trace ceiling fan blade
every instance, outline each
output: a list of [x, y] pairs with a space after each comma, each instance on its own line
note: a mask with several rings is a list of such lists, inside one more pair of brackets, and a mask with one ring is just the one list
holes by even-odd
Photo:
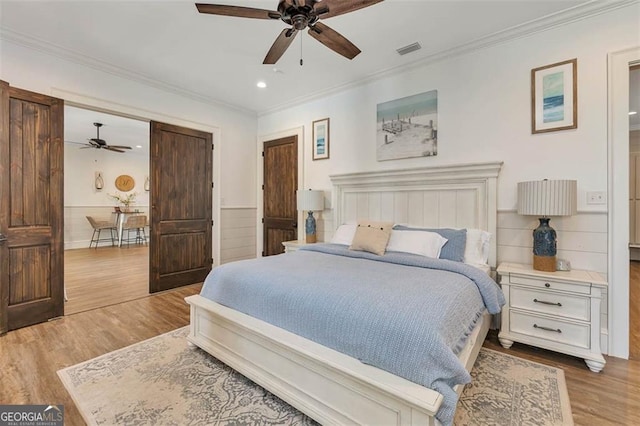
[[199, 13], [239, 17], [261, 19], [280, 19], [281, 15], [280, 12], [262, 9], [237, 6], [209, 4], [195, 3]]
[[110, 146], [105, 146], [104, 149], [116, 152], [124, 153], [126, 151]]
[[131, 150], [129, 149], [133, 149], [129, 146], [125, 146], [113, 145], [108, 145], [109, 148], [126, 149]]
[[319, 15], [321, 19], [325, 19], [351, 12], [360, 9], [382, 2], [384, 0], [359, 0], [355, 1], [351, 0], [324, 0], [315, 3], [314, 8], [317, 14]]
[[361, 52], [359, 48], [357, 47], [343, 36], [334, 30], [318, 21], [314, 26], [309, 28], [308, 33], [314, 38], [329, 48], [351, 60]]
[[293, 28], [287, 28], [282, 31], [271, 47], [264, 60], [262, 64], [275, 64], [285, 52], [297, 35], [298, 31]]

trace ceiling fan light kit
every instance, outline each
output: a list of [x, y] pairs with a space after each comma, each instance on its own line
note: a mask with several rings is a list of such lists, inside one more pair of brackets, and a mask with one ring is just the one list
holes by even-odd
[[259, 19], [279, 19], [291, 27], [282, 31], [273, 44], [264, 59], [263, 64], [275, 64], [291, 44], [298, 32], [308, 28], [308, 34], [315, 39], [337, 53], [351, 60], [361, 52], [356, 46], [338, 32], [319, 21], [321, 20], [344, 14], [382, 2], [384, 0], [359, 0], [355, 1], [345, 0], [280, 0], [276, 11], [238, 6], [195, 3], [199, 13]]

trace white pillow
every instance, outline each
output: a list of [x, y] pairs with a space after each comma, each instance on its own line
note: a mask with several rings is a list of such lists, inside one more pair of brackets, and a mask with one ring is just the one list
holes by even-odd
[[410, 253], [438, 259], [441, 249], [448, 240], [437, 233], [425, 231], [393, 230], [389, 241], [387, 245], [387, 251], [394, 251]]
[[465, 247], [464, 260], [465, 263], [476, 264], [487, 264], [489, 255], [491, 235], [490, 233], [479, 229], [475, 229], [467, 228], [467, 238]]
[[344, 224], [339, 226], [330, 242], [336, 244], [351, 245], [357, 229], [357, 224]]

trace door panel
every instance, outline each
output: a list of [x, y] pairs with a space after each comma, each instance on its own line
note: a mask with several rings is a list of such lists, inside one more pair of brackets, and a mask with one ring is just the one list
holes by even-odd
[[297, 211], [296, 194], [298, 179], [298, 169], [297, 136], [291, 136], [275, 140], [264, 142], [264, 179], [263, 210], [264, 214], [263, 237], [263, 255], [268, 256], [283, 253], [284, 249], [281, 242], [297, 239]]
[[63, 100], [9, 87], [8, 83], [0, 82], [0, 89], [2, 122], [0, 134], [0, 234], [6, 236], [6, 241], [0, 244], [0, 313], [0, 333], [44, 321], [64, 314], [63, 248]]
[[157, 122], [151, 122], [151, 195], [150, 264], [150, 292], [155, 292], [195, 283], [202, 282], [211, 269], [212, 261], [212, 134]]

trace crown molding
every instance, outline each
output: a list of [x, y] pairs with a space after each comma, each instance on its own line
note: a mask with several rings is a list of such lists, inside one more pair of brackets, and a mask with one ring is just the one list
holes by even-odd
[[388, 68], [370, 75], [367, 77], [302, 96], [261, 111], [256, 111], [222, 101], [134, 71], [108, 63], [102, 60], [85, 55], [43, 40], [0, 27], [0, 39], [70, 61], [94, 69], [158, 89], [213, 106], [231, 109], [245, 114], [263, 116], [372, 82], [400, 72], [406, 72], [453, 57], [484, 49], [598, 15], [639, 3], [640, 0], [592, 0], [586, 3], [491, 34], [468, 43], [463, 44], [433, 54], [415, 61], [399, 66]]
[[256, 116], [256, 111], [233, 104], [228, 103], [188, 90], [176, 85], [121, 67], [112, 64], [96, 58], [73, 51], [50, 42], [27, 35], [5, 28], [0, 28], [0, 39], [15, 44], [25, 47], [87, 67], [167, 92], [171, 93], [203, 103], [218, 107], [222, 107], [253, 116]]
[[350, 89], [364, 85], [398, 73], [405, 72], [439, 62], [449, 58], [455, 57], [501, 44], [576, 22], [632, 5], [640, 2], [639, 0], [592, 0], [584, 4], [580, 5], [511, 27], [477, 39], [471, 42], [462, 44], [433, 54], [403, 65], [385, 69], [354, 82], [350, 82], [324, 90], [318, 91], [306, 96], [295, 99], [258, 112], [259, 117], [273, 113]]

